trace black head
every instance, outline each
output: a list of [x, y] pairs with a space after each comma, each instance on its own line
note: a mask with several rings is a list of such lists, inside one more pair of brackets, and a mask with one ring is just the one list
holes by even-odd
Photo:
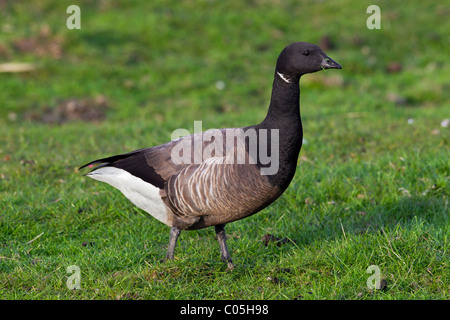
[[278, 57], [276, 71], [288, 77], [299, 77], [304, 74], [316, 72], [325, 69], [342, 69], [341, 65], [327, 56], [319, 46], [305, 42], [296, 42], [285, 47]]

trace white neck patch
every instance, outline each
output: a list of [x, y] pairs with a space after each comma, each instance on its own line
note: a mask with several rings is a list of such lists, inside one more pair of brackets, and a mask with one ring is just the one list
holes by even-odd
[[277, 73], [283, 81], [284, 81], [289, 84], [292, 82], [286, 77], [286, 76], [279, 72], [277, 72]]

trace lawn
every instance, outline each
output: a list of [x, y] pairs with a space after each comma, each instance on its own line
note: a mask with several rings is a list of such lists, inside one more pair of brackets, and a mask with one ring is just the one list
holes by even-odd
[[[0, 299], [438, 299], [450, 299], [449, 192], [450, 66], [448, 62], [450, 19], [449, 7], [438, 1], [381, 2], [381, 29], [366, 28], [368, 1], [72, 1], [81, 8], [81, 29], [67, 29], [66, 1], [0, 1], [0, 71], [3, 63], [27, 63], [28, 71], [18, 72], [17, 65], [0, 76]], [[228, 245], [237, 269], [229, 273], [221, 259], [213, 228], [181, 233], [173, 262], [159, 263], [167, 248], [169, 228], [135, 207], [114, 188], [85, 177], [76, 169], [90, 160], [167, 142], [177, 127], [193, 131], [194, 121], [202, 121], [203, 129], [252, 125], [264, 119], [269, 102], [276, 58], [285, 45], [298, 41], [316, 42], [344, 68], [304, 76], [301, 81], [301, 108], [305, 139], [294, 180], [281, 198], [257, 215], [227, 225]], [[369, 265], [378, 266], [382, 287], [377, 290], [367, 286]], [[68, 289], [69, 267], [78, 265], [80, 290]], [[262, 242], [266, 234], [285, 241]]]

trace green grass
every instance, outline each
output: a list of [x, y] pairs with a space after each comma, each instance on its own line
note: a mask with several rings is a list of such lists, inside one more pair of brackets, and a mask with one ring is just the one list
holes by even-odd
[[[0, 299], [448, 299], [450, 295], [449, 242], [449, 128], [440, 125], [449, 116], [448, 9], [439, 1], [381, 2], [382, 30], [367, 30], [366, 25], [368, 1], [332, 1], [225, 1], [118, 1], [110, 2], [76, 1], [81, 8], [82, 30], [68, 30], [65, 26], [67, 4], [61, 1], [12, 2], [0, 5], [0, 62], [29, 62], [37, 65], [35, 72], [0, 74]], [[193, 129], [194, 120], [203, 120], [203, 129], [250, 125], [262, 120], [267, 110], [276, 57], [284, 46], [294, 41], [318, 42], [328, 35], [336, 45], [325, 52], [344, 66], [342, 70], [330, 70], [306, 76], [301, 81], [301, 106], [306, 143], [302, 149], [295, 178], [285, 194], [270, 207], [249, 218], [227, 225], [228, 244], [237, 269], [227, 273], [212, 229], [181, 233], [174, 260], [161, 265], [168, 241], [168, 228], [133, 206], [117, 190], [83, 177], [76, 168], [93, 159], [167, 142], [175, 128]], [[59, 107], [65, 99], [93, 99], [100, 95], [107, 98], [106, 120], [97, 122], [69, 121], [58, 125], [37, 120], [41, 114]], [[388, 287], [372, 292], [366, 286], [369, 265], [377, 265]], [[69, 290], [66, 285], [69, 265], [80, 266], [82, 290]], [[292, 240], [282, 246], [262, 244], [261, 238], [267, 233]], [[19, 48], [24, 39], [38, 39], [39, 46], [27, 50]], [[390, 73], [386, 70], [393, 61], [402, 64], [401, 72]], [[218, 81], [226, 83], [223, 91], [215, 88]]]

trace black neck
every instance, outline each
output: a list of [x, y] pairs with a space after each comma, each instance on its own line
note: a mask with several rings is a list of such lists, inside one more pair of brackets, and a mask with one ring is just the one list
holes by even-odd
[[285, 123], [296, 126], [301, 126], [301, 122], [299, 104], [300, 93], [299, 82], [299, 77], [290, 77], [277, 72], [275, 73], [270, 104], [268, 112], [265, 119], [261, 124], [265, 127], [272, 128], [278, 128], [285, 127]]
[[268, 112], [264, 120], [256, 127], [260, 129], [275, 129], [279, 129], [279, 160], [280, 166], [277, 174], [268, 177], [273, 183], [278, 185], [282, 188], [286, 188], [294, 176], [298, 157], [302, 144], [303, 135], [299, 101], [300, 98], [299, 77], [286, 76], [275, 71], [271, 100]]

